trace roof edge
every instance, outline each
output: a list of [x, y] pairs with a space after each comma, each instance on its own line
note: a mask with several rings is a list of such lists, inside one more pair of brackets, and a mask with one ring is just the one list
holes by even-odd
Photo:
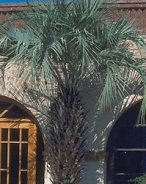
[[123, 9], [124, 8], [129, 9], [133, 8], [131, 9], [142, 9], [146, 8], [146, 1], [144, 2], [138, 2], [134, 1], [136, 2], [132, 1], [134, 2], [127, 0], [127, 2], [121, 1], [118, 2], [114, 1], [112, 1], [108, 2], [105, 4], [113, 6], [117, 8], [122, 8]]
[[21, 11], [28, 7], [28, 4], [26, 3], [0, 3], [0, 13], [3, 12], [10, 12]]
[[[107, 2], [106, 5], [109, 5], [115, 7], [119, 9], [145, 9], [146, 7], [146, 2], [134, 2], [126, 1], [128, 2], [121, 1], [119, 2], [114, 1], [110, 2]], [[0, 3], [0, 13], [5, 12], [12, 12], [25, 10], [28, 6], [28, 4], [26, 3]]]

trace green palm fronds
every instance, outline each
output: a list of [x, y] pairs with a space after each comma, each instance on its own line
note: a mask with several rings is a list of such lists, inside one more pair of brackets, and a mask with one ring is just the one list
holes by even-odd
[[[0, 27], [0, 48], [9, 58], [9, 62], [13, 61], [18, 62], [23, 64], [24, 60], [30, 64], [33, 78], [42, 76], [48, 81], [52, 79], [58, 89], [57, 94], [51, 102], [48, 119], [48, 136], [48, 156], [49, 170], [52, 179], [52, 183], [57, 184], [73, 183], [77, 184], [80, 180], [80, 166], [84, 157], [87, 127], [86, 119], [87, 113], [82, 102], [80, 91], [84, 80], [90, 80], [95, 78], [96, 84], [101, 89], [97, 104], [101, 109], [112, 105], [128, 95], [130, 85], [133, 85], [133, 89], [137, 89], [137, 84], [133, 81], [141, 80], [144, 87], [144, 98], [141, 113], [145, 118], [146, 99], [146, 86], [145, 58], [135, 58], [129, 47], [127, 41], [131, 41], [138, 46], [145, 47], [146, 45], [140, 31], [133, 26], [133, 21], [128, 21], [123, 18], [119, 18], [113, 21], [108, 18], [108, 8], [105, 4], [105, 0], [73, 0], [71, 1], [59, 0], [40, 2], [34, 4], [29, 4], [27, 11], [16, 13], [18, 14], [4, 22]], [[22, 22], [21, 26], [15, 26], [18, 20]], [[137, 73], [133, 79], [132, 71]], [[102, 81], [102, 85], [98, 83], [98, 81]]]

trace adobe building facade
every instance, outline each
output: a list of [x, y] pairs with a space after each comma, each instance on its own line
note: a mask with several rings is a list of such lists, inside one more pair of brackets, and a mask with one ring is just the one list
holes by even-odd
[[[89, 156], [83, 165], [84, 169], [83, 179], [81, 184], [125, 184], [129, 179], [129, 178], [138, 176], [146, 172], [146, 126], [135, 126], [135, 124], [140, 106], [142, 96], [133, 92], [121, 102], [111, 110], [108, 110], [97, 116], [96, 109], [95, 99], [97, 95], [98, 88], [89, 84], [84, 84], [82, 92], [83, 101], [89, 100], [85, 109], [89, 110], [88, 118], [90, 126], [88, 139], [87, 150]], [[2, 135], [0, 139], [0, 168], [2, 181], [4, 182], [8, 181], [7, 174], [7, 167], [10, 167], [10, 180], [13, 176], [13, 172], [15, 169], [18, 173], [14, 183], [18, 183], [22, 180], [27, 184], [51, 184], [49, 175], [47, 171], [45, 152], [45, 140], [47, 133], [45, 128], [46, 124], [46, 120], [42, 116], [41, 112], [36, 107], [35, 100], [39, 103], [41, 103], [43, 99], [35, 99], [32, 98], [30, 89], [28, 94], [28, 84], [30, 72], [28, 68], [21, 76], [18, 72], [21, 66], [18, 65], [8, 66], [4, 73], [1, 69], [0, 74], [0, 121], [4, 122], [0, 124], [0, 134]], [[146, 1], [124, 1], [115, 1], [117, 10], [112, 16], [113, 19], [114, 16], [125, 15], [136, 19], [137, 26], [143, 30], [143, 34], [146, 30]], [[4, 20], [9, 15], [26, 8], [26, 4], [0, 4], [0, 20]], [[2, 56], [0, 58], [0, 64], [2, 64], [8, 59]], [[28, 177], [30, 178], [27, 183], [26, 178], [26, 173], [30, 173]], [[19, 164], [14, 164], [12, 157], [16, 156], [15, 161]], [[37, 86], [33, 86], [33, 89], [37, 91]], [[20, 154], [23, 160], [19, 160]], [[12, 165], [19, 165], [19, 167], [15, 167]], [[48, 84], [48, 88], [53, 83]], [[36, 157], [36, 162], [32, 159]], [[13, 149], [17, 150], [13, 153]], [[89, 85], [91, 90], [89, 91]], [[35, 179], [34, 176], [38, 176]]]

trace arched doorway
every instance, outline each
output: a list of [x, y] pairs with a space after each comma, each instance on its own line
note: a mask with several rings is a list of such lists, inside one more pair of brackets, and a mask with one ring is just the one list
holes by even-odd
[[107, 173], [107, 178], [106, 183], [109, 184], [129, 184], [129, 180], [133, 179], [146, 173], [146, 125], [141, 126], [136, 124], [136, 122], [141, 102], [138, 102], [121, 115], [113, 127], [111, 131], [108, 139], [106, 151], [108, 152], [107, 165], [106, 171]]
[[39, 128], [34, 121], [31, 114], [30, 114], [20, 107], [19, 104], [12, 100], [8, 99], [2, 98], [4, 100], [0, 100], [0, 184], [44, 184], [44, 167], [43, 154], [44, 146], [43, 142], [42, 135]]

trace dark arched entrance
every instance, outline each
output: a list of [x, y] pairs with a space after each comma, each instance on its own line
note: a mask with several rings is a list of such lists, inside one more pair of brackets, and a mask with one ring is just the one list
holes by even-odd
[[1, 97], [0, 100], [0, 184], [44, 184], [44, 167], [43, 154], [44, 146], [42, 136], [40, 129], [36, 123], [31, 113], [20, 104], [10, 99], [5, 97]]
[[136, 123], [137, 118], [140, 107], [140, 102], [131, 107], [127, 111], [122, 114], [113, 127], [110, 133], [107, 144], [107, 148], [106, 148], [108, 153], [107, 164], [107, 178], [106, 183], [109, 184], [129, 184], [129, 180], [142, 175], [146, 172], [146, 126], [137, 126]]

